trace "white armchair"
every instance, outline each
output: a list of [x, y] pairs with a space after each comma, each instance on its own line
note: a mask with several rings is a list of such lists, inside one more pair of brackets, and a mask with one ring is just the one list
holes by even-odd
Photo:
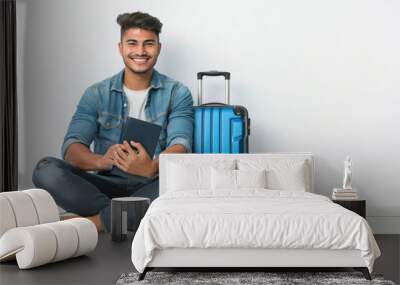
[[31, 190], [8, 192], [0, 193], [0, 262], [16, 258], [18, 265], [20, 269], [26, 269], [82, 255], [94, 250], [97, 244], [98, 238], [98, 234], [95, 226], [90, 220], [83, 218], [76, 218], [63, 221], [59, 221], [59, 215], [57, 205], [49, 193], [44, 190], [38, 189], [31, 189]]

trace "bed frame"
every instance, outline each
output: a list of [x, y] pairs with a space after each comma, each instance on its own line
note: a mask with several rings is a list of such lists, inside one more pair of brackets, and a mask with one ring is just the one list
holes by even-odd
[[[340, 250], [318, 249], [250, 249], [230, 248], [218, 249], [212, 248], [208, 249], [186, 248], [170, 248], [170, 249], [155, 250], [152, 261], [148, 264], [143, 273], [139, 274], [139, 280], [143, 280], [147, 272], [156, 269], [169, 269], [173, 268], [178, 269], [203, 269], [207, 271], [224, 268], [230, 271], [263, 271], [273, 268], [284, 268], [288, 270], [299, 268], [311, 268], [309, 269], [322, 268], [330, 269], [337, 268], [351, 268], [362, 272], [367, 281], [372, 279], [359, 250]], [[164, 193], [167, 178], [166, 171], [168, 162], [179, 160], [183, 158], [191, 160], [196, 159], [202, 159], [211, 160], [215, 157], [234, 157], [239, 155], [243, 157], [282, 158], [304, 159], [308, 164], [308, 174], [309, 187], [308, 191], [314, 192], [314, 160], [311, 153], [280, 153], [278, 154], [240, 154], [236, 155], [228, 154], [169, 154], [160, 156], [160, 195]]]
[[235, 248], [229, 249], [191, 249], [171, 248], [173, 249], [156, 250], [152, 260], [145, 269], [139, 276], [139, 280], [143, 280], [147, 272], [157, 268], [169, 269], [171, 268], [192, 269], [196, 269], [196, 272], [200, 268], [207, 271], [215, 271], [212, 269], [233, 269], [233, 271], [253, 271], [258, 268], [260, 272], [273, 268], [278, 268], [288, 270], [298, 268], [320, 268], [331, 269], [341, 267], [352, 268], [362, 272], [367, 281], [372, 279], [359, 250], [339, 250], [299, 249], [239, 249]]

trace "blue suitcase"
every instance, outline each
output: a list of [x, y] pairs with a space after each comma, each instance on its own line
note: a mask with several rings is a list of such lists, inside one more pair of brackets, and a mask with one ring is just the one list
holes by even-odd
[[[229, 105], [230, 97], [230, 72], [208, 71], [210, 72], [200, 72], [197, 74], [198, 84], [198, 91], [199, 105], [194, 108], [194, 141], [193, 149], [194, 153], [249, 153], [249, 145], [248, 141], [250, 133], [250, 121], [246, 107], [235, 105]], [[225, 80], [225, 104], [219, 103], [212, 103], [202, 104], [202, 80], [204, 76], [224, 76]]]

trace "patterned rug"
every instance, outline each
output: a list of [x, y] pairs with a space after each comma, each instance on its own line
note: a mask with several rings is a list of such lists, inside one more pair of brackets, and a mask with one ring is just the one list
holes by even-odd
[[321, 284], [336, 285], [359, 285], [357, 284], [396, 285], [392, 281], [384, 280], [382, 276], [372, 274], [373, 281], [366, 280], [361, 272], [151, 272], [147, 273], [144, 280], [138, 281], [139, 273], [132, 273], [122, 274], [116, 284], [119, 285], [131, 285], [138, 284], [142, 285], [149, 284], [155, 284], [159, 285], [168, 284], [174, 285], [199, 284], [244, 285], [264, 284], [271, 285]]

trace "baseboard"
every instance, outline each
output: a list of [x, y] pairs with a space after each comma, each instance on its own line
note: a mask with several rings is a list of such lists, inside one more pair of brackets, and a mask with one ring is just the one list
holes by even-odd
[[371, 216], [367, 216], [367, 220], [372, 229], [373, 233], [376, 234], [400, 234], [400, 216], [383, 217]]

